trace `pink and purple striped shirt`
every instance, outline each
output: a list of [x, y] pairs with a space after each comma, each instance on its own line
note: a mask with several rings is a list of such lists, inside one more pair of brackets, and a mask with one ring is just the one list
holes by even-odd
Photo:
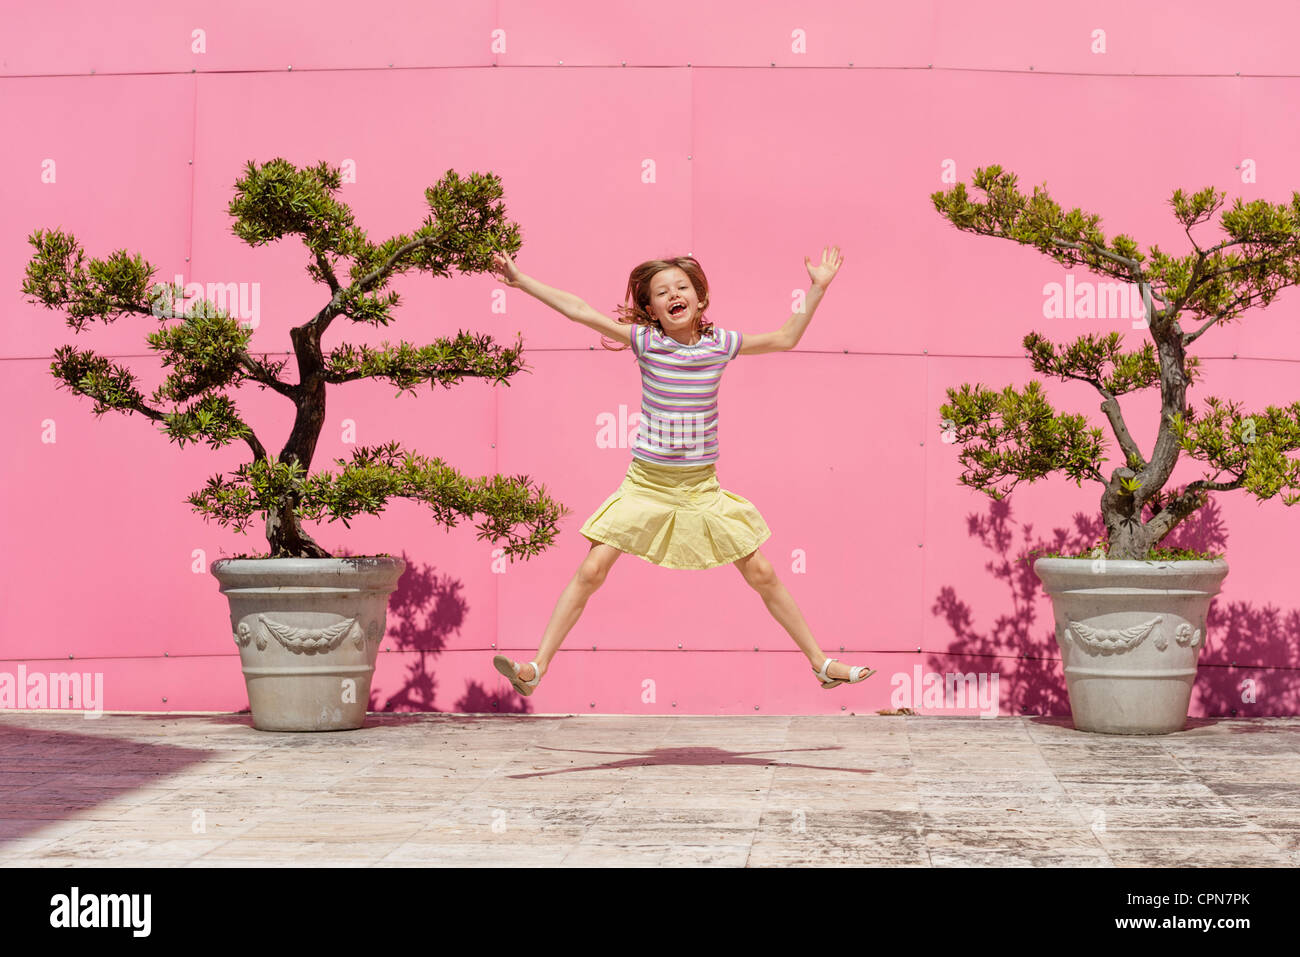
[[654, 464], [691, 467], [716, 462], [719, 457], [717, 401], [721, 377], [727, 363], [739, 354], [743, 339], [739, 331], [725, 331], [715, 326], [693, 346], [685, 346], [653, 327], [638, 324], [633, 328], [632, 347], [641, 370], [642, 394], [640, 421], [632, 452], [633, 457]]

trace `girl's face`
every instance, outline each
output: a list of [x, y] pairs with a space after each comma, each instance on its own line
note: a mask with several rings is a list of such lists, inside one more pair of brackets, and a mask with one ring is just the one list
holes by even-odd
[[652, 317], [657, 319], [666, 334], [689, 335], [696, 323], [700, 310], [699, 300], [694, 287], [684, 270], [677, 266], [658, 272], [650, 282], [650, 298], [648, 309]]

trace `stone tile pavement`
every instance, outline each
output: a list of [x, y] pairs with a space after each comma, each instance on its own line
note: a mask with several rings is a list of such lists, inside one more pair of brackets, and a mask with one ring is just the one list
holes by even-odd
[[1182, 733], [1156, 737], [1096, 735], [1073, 731], [1068, 718], [881, 716], [670, 716], [375, 714], [360, 731], [298, 734], [256, 731], [247, 715], [105, 715], [96, 720], [52, 711], [0, 713], [0, 867], [31, 866], [624, 866], [1152, 867], [1187, 866], [1296, 867], [1300, 862], [1300, 719], [1192, 719]]

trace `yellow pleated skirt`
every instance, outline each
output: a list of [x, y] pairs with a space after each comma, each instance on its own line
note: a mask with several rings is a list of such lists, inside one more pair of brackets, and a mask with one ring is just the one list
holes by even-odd
[[748, 500], [720, 487], [716, 474], [716, 463], [694, 466], [669, 466], [646, 462], [634, 457], [619, 488], [609, 496], [579, 530], [588, 540], [607, 544], [662, 567], [690, 569], [704, 569], [732, 563], [754, 552], [772, 533], [756, 507]]

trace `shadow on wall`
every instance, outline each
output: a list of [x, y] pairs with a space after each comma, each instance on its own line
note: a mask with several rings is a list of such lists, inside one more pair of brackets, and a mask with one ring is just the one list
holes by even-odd
[[373, 683], [367, 710], [373, 712], [439, 712], [445, 710], [456, 713], [531, 713], [531, 707], [510, 689], [505, 692], [495, 692], [476, 681], [468, 681], [462, 694], [448, 710], [435, 705], [438, 687], [435, 669], [437, 656], [443, 652], [449, 635], [461, 630], [470, 610], [462, 594], [463, 583], [449, 575], [438, 575], [431, 564], [418, 565], [403, 553], [407, 565], [389, 602], [387, 632], [384, 645], [394, 647], [393, 651], [380, 650], [380, 656], [402, 654], [407, 662], [403, 685], [386, 696]]
[[[1002, 501], [990, 500], [986, 515], [969, 515], [967, 530], [995, 556], [984, 567], [1006, 586], [1010, 608], [985, 631], [973, 626], [971, 608], [949, 585], [941, 588], [931, 611], [945, 618], [954, 636], [946, 654], [930, 656], [927, 668], [936, 674], [997, 671], [1003, 714], [1069, 715], [1068, 698], [1052, 621], [1036, 623], [1037, 599], [1047, 597], [1031, 565], [1040, 553], [1051, 551], [1085, 552], [1105, 536], [1101, 516], [1075, 513], [1073, 529], [1055, 529], [1050, 537], [1034, 537], [1032, 525], [1013, 523], [1010, 496]], [[1278, 665], [1300, 659], [1300, 610], [1256, 606], [1215, 596], [1207, 614], [1208, 641], [1200, 660], [1192, 707], [1214, 717], [1300, 714], [1300, 676]], [[1208, 504], [1175, 529], [1160, 547], [1226, 552], [1227, 534], [1218, 504], [1211, 498]], [[1237, 591], [1247, 591], [1248, 585], [1238, 582]]]

